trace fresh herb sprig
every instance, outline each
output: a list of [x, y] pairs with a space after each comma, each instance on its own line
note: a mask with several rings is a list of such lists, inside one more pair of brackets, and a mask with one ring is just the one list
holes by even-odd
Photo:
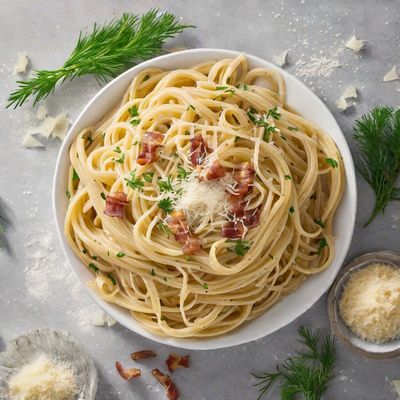
[[33, 105], [54, 91], [57, 83], [72, 79], [78, 76], [93, 74], [101, 84], [118, 75], [125, 70], [138, 63], [160, 54], [165, 40], [192, 26], [180, 24], [173, 14], [167, 12], [160, 14], [158, 10], [152, 9], [141, 17], [133, 13], [124, 13], [121, 17], [103, 25], [95, 25], [90, 33], [80, 33], [76, 47], [62, 67], [56, 70], [35, 70], [32, 79], [17, 82], [20, 86], [10, 94], [7, 107], [14, 106], [14, 108], [20, 106], [32, 96], [35, 96]]
[[370, 113], [363, 115], [360, 119], [355, 122], [354, 133], [354, 137], [358, 144], [359, 153], [357, 169], [375, 193], [375, 206], [370, 217], [364, 226], [368, 226], [380, 212], [384, 212], [385, 208], [390, 201], [400, 200], [400, 188], [396, 188], [395, 184], [400, 172], [400, 110], [385, 106], [381, 106], [373, 109]]
[[275, 382], [280, 381], [280, 396], [281, 400], [293, 400], [299, 398], [298, 395], [301, 395], [303, 400], [319, 400], [326, 389], [328, 382], [332, 377], [336, 359], [336, 352], [334, 339], [331, 335], [322, 333], [318, 331], [313, 331], [302, 326], [298, 331], [299, 337], [298, 341], [305, 346], [305, 350], [298, 352], [296, 355], [285, 360], [281, 366], [277, 366], [277, 372], [252, 375], [260, 381], [253, 386], [259, 386], [259, 394], [256, 400], [260, 400], [268, 391]]

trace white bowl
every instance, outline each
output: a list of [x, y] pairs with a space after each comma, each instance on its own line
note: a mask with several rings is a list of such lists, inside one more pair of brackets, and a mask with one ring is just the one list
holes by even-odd
[[[323, 272], [309, 278], [300, 288], [280, 301], [260, 317], [224, 335], [205, 339], [181, 339], [160, 337], [148, 332], [125, 310], [115, 305], [105, 302], [88, 288], [88, 292], [98, 305], [125, 327], [143, 336], [161, 343], [189, 349], [215, 349], [237, 345], [255, 340], [265, 336], [288, 324], [307, 310], [320, 298], [333, 282], [346, 256], [352, 237], [355, 222], [357, 197], [355, 172], [352, 157], [345, 138], [334, 118], [322, 101], [298, 79], [271, 63], [259, 58], [246, 54], [250, 68], [261, 67], [278, 70], [284, 77], [287, 88], [287, 103], [296, 109], [299, 113], [319, 126], [334, 139], [342, 155], [346, 171], [347, 182], [343, 198], [335, 216], [336, 256], [331, 266]], [[68, 202], [65, 195], [69, 161], [68, 151], [73, 140], [82, 129], [95, 123], [117, 103], [133, 78], [140, 71], [149, 67], [168, 69], [177, 69], [191, 66], [212, 59], [233, 58], [241, 54], [237, 51], [214, 49], [193, 49], [162, 56], [152, 59], [130, 69], [113, 80], [103, 88], [99, 92], [85, 107], [71, 128], [60, 150], [57, 161], [53, 186], [53, 205], [58, 235], [67, 260], [84, 286], [93, 277], [88, 269], [73, 252], [69, 247], [63, 233], [63, 227]]]

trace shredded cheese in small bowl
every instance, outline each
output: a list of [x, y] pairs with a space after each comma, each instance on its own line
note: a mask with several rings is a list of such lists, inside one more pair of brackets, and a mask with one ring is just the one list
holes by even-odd
[[333, 332], [348, 348], [357, 353], [371, 358], [386, 359], [400, 356], [400, 255], [390, 252], [382, 252], [370, 253], [359, 257], [342, 269], [331, 288], [328, 297], [328, 312]]

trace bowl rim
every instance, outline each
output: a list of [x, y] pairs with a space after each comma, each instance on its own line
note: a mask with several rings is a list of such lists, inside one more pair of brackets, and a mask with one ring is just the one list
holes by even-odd
[[[211, 59], [233, 58], [241, 54], [245, 55], [249, 61], [277, 71], [281, 74], [285, 81], [291, 81], [311, 98], [314, 103], [318, 103], [319, 110], [328, 114], [331, 118], [330, 123], [337, 133], [336, 142], [340, 139], [340, 152], [346, 167], [346, 187], [345, 192], [349, 189], [349, 210], [350, 216], [347, 221], [347, 230], [346, 239], [341, 248], [340, 265], [344, 261], [351, 243], [355, 224], [357, 205], [357, 189], [355, 171], [352, 155], [345, 137], [336, 120], [326, 105], [302, 82], [298, 78], [272, 63], [261, 58], [241, 51], [211, 48], [197, 48], [172, 53], [153, 58], [137, 65], [129, 69], [112, 80], [97, 92], [83, 108], [69, 130], [67, 135], [62, 144], [57, 157], [53, 181], [52, 200], [53, 216], [55, 220], [57, 234], [66, 260], [87, 292], [94, 302], [129, 330], [156, 342], [176, 347], [197, 350], [209, 350], [230, 347], [254, 341], [268, 335], [289, 324], [305, 312], [321, 298], [331, 285], [340, 269], [339, 265], [334, 275], [325, 281], [316, 295], [313, 291], [302, 306], [301, 311], [289, 311], [274, 328], [267, 331], [261, 329], [249, 336], [243, 335], [227, 341], [224, 340], [226, 334], [208, 338], [170, 338], [153, 334], [138, 325], [134, 328], [127, 323], [122, 322], [118, 315], [117, 306], [106, 302], [86, 286], [83, 278], [74, 266], [68, 253], [68, 244], [64, 236], [64, 225], [58, 221], [59, 207], [57, 202], [58, 192], [58, 185], [57, 181], [62, 169], [61, 165], [64, 158], [68, 156], [68, 149], [72, 140], [72, 135], [80, 121], [93, 104], [110, 88], [131, 75], [131, 79], [139, 71], [150, 66], [157, 67], [157, 63], [168, 61], [187, 55], [186, 65], [195, 64], [189, 57], [199, 55], [207, 56]], [[241, 328], [237, 327], [233, 332]]]
[[[370, 343], [356, 336], [345, 324], [338, 310], [338, 306], [341, 295], [338, 291], [342, 288], [353, 273], [374, 264], [381, 263], [387, 265], [391, 265], [400, 268], [400, 254], [392, 251], [384, 250], [362, 254], [354, 259], [340, 270], [328, 293], [327, 306], [328, 316], [332, 332], [342, 342], [345, 347], [354, 353], [371, 359], [380, 360], [386, 360], [400, 358], [400, 339], [394, 339], [399, 343], [397, 348], [386, 351], [370, 351], [358, 346], [349, 339], [355, 337], [362, 342], [376, 346], [385, 345], [385, 343]], [[346, 329], [340, 328], [342, 324]]]

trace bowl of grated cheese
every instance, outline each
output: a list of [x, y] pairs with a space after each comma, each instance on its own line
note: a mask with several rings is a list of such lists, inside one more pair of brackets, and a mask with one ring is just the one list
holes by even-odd
[[379, 251], [381, 252], [367, 253], [357, 258], [341, 270], [329, 292], [328, 299], [328, 314], [333, 332], [345, 346], [355, 353], [374, 359], [387, 359], [400, 357], [400, 255], [390, 251]]

